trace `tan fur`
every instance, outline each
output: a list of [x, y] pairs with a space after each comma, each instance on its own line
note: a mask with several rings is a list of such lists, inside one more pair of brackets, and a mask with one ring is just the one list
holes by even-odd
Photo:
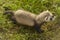
[[22, 10], [17, 10], [14, 14], [15, 17], [18, 23], [25, 25], [32, 26], [34, 25], [34, 21], [32, 20], [35, 20], [36, 16], [35, 14]]

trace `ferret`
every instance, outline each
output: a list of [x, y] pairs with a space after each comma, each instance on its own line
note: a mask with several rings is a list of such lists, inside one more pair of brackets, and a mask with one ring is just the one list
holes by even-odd
[[[42, 28], [41, 27], [44, 23], [55, 20], [55, 17], [50, 11], [46, 10], [48, 11], [44, 11], [40, 13], [37, 15], [33, 13], [23, 10], [20, 9], [15, 11], [12, 11], [5, 7], [5, 11], [4, 14], [11, 14], [11, 20], [15, 22], [13, 23], [18, 23], [24, 25], [26, 25], [30, 27], [34, 27], [39, 33], [44, 31], [40, 29]], [[8, 10], [7, 11], [7, 9], [8, 9]]]

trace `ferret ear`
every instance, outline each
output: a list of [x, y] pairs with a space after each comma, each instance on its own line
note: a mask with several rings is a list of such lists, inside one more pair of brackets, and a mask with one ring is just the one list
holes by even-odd
[[49, 12], [49, 10], [45, 10], [48, 12]]

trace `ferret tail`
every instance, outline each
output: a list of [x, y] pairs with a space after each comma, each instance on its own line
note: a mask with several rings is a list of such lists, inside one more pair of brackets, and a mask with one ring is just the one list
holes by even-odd
[[3, 7], [5, 11], [4, 10], [4, 15], [10, 14], [13, 15], [14, 13], [11, 9], [7, 7]]

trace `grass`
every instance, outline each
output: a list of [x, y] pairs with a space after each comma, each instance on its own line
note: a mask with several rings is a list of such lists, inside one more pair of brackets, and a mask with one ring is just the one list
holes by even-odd
[[[59, 36], [60, 38], [60, 0], [0, 0], [0, 40], [57, 40], [55, 39], [60, 40]], [[28, 28], [23, 26], [19, 26], [15, 24], [13, 24], [11, 20], [10, 21], [8, 15], [3, 15], [4, 11], [4, 8], [2, 7], [8, 7], [12, 9], [13, 10], [23, 9], [29, 11], [33, 13], [38, 14], [43, 11], [46, 10], [50, 10], [52, 12], [56, 12], [54, 13], [58, 16], [57, 17], [55, 21], [51, 22], [48, 23], [43, 25], [42, 28], [44, 31], [44, 33], [37, 33], [36, 30], [35, 30], [32, 28]]]

